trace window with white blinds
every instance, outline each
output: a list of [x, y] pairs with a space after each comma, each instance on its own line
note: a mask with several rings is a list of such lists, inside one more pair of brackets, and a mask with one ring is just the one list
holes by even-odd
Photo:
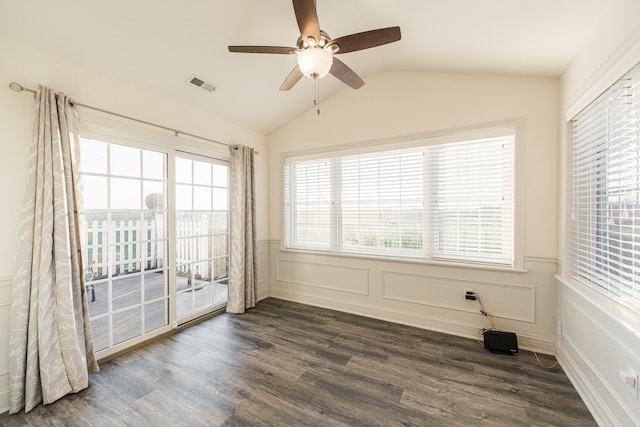
[[424, 250], [423, 236], [424, 156], [423, 148], [346, 156], [338, 159], [340, 190], [340, 246], [345, 250], [404, 253], [421, 255]]
[[508, 266], [514, 266], [515, 213], [514, 202], [515, 129], [509, 127], [482, 138], [466, 136], [419, 140], [404, 145], [408, 148], [394, 149], [392, 145], [379, 147], [378, 152], [349, 150], [314, 155], [285, 157], [284, 174], [284, 247], [288, 248], [383, 255], [464, 262], [477, 262]]
[[572, 270], [573, 277], [615, 300], [640, 312], [640, 63], [571, 120], [572, 154]]
[[501, 137], [450, 144], [435, 145], [430, 148], [430, 178], [431, 200], [430, 206], [431, 224], [431, 252], [433, 257], [454, 258], [463, 260], [482, 261], [510, 264], [513, 260], [514, 197], [513, 152], [513, 136]]
[[290, 247], [313, 249], [330, 249], [331, 235], [331, 159], [316, 159], [290, 163], [286, 163], [284, 171], [285, 207], [285, 243]]

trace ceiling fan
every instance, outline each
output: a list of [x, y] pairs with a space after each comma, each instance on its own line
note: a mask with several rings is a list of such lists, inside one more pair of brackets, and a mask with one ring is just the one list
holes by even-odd
[[295, 47], [263, 46], [228, 46], [229, 52], [248, 53], [277, 54], [297, 54], [297, 64], [281, 85], [280, 90], [285, 91], [289, 90], [304, 76], [316, 80], [330, 73], [341, 81], [354, 89], [358, 89], [364, 85], [364, 81], [350, 68], [333, 55], [341, 54], [366, 49], [398, 41], [402, 37], [399, 26], [377, 29], [349, 35], [333, 39], [326, 33], [320, 29], [316, 8], [315, 0], [292, 0], [300, 35]]

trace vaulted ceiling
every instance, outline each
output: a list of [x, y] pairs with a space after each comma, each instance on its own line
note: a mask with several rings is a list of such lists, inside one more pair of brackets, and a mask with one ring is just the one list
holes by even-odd
[[[295, 46], [299, 33], [291, 0], [190, 0], [186, 1], [128, 0], [90, 1], [82, 0], [0, 0], [0, 35], [63, 58], [71, 62], [149, 91], [161, 93], [169, 99], [222, 117], [267, 135], [299, 115], [313, 108], [313, 83], [305, 78], [288, 92], [278, 91], [280, 85], [296, 63], [295, 55], [268, 55], [229, 53], [227, 45], [260, 45]], [[321, 28], [334, 38], [371, 29], [399, 25], [403, 38], [398, 42], [375, 48], [341, 55], [340, 59], [366, 80], [368, 76], [390, 70], [559, 77], [609, 10], [616, 5], [614, 0], [316, 0]], [[321, 94], [324, 98], [341, 90], [352, 90], [330, 75], [320, 81]], [[217, 89], [211, 94], [184, 82], [193, 74], [215, 85]]]

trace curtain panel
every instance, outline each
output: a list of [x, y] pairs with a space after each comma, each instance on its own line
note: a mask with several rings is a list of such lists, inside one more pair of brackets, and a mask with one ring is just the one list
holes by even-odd
[[88, 386], [88, 373], [99, 370], [94, 355], [80, 248], [80, 240], [77, 215], [80, 210], [81, 196], [75, 164], [79, 164], [79, 146], [74, 126], [74, 112], [68, 97], [40, 85], [36, 94], [36, 108], [28, 169], [28, 176], [19, 231], [18, 248], [13, 278], [9, 346], [9, 394], [10, 414], [24, 409], [28, 412], [41, 402], [48, 404], [69, 393], [78, 392]]
[[227, 312], [236, 313], [243, 313], [246, 309], [255, 307], [257, 290], [257, 252], [255, 198], [255, 168], [254, 161], [255, 153], [252, 148], [244, 146], [231, 147], [231, 240], [229, 286], [229, 297], [227, 305]]

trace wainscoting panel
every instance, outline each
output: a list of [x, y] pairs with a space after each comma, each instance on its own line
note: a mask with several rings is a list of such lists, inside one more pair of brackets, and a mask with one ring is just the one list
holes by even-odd
[[369, 272], [367, 268], [348, 267], [332, 264], [327, 264], [292, 260], [278, 259], [276, 262], [276, 280], [280, 282], [286, 282], [295, 284], [315, 287], [362, 295], [368, 295], [369, 291]]
[[633, 392], [625, 385], [620, 377], [620, 371], [631, 369], [640, 375], [640, 330], [635, 330], [640, 324], [640, 317], [631, 313], [620, 307], [621, 313], [614, 314], [607, 309], [616, 306], [594, 291], [582, 286], [559, 279], [559, 315], [561, 336], [559, 343], [559, 358], [565, 371], [600, 425], [640, 426], [640, 401], [637, 392]]
[[493, 300], [494, 304], [489, 311], [497, 317], [529, 322], [535, 322], [535, 288], [528, 286], [514, 286], [475, 281], [471, 281], [426, 275], [419, 275], [388, 271], [382, 271], [382, 297], [387, 299], [407, 302], [473, 313], [477, 313], [480, 306], [477, 301], [470, 301], [463, 298], [465, 290], [469, 289], [483, 296], [488, 302]]

